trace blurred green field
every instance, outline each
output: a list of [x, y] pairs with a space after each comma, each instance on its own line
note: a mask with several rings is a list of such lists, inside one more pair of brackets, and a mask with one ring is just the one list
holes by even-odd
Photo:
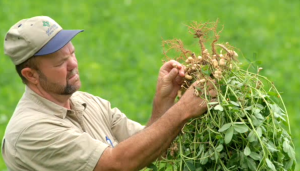
[[[300, 122], [300, 80], [299, 76], [300, 66], [300, 9], [300, 0], [276, 0], [272, 1], [262, 0], [253, 1], [215, 0], [206, 1], [194, 0], [177, 1], [173, 0], [167, 0], [161, 1], [157, 0], [147, 1], [141, 0], [137, 1], [131, 0], [63, 0], [40, 1], [30, 0], [0, 0], [0, 112], [0, 137], [3, 137], [6, 125], [16, 105], [24, 90], [24, 86], [16, 73], [13, 65], [9, 58], [4, 56], [3, 49], [4, 35], [11, 26], [21, 19], [39, 15], [46, 15], [52, 17], [65, 29], [82, 29], [86, 30], [73, 40], [78, 60], [82, 83], [82, 91], [86, 91], [111, 101], [113, 107], [118, 107], [130, 118], [145, 125], [151, 113], [152, 101], [155, 91], [157, 75], [163, 59], [161, 42], [168, 39], [179, 38], [185, 42], [187, 46], [197, 43], [188, 32], [186, 25], [193, 21], [204, 22], [219, 20], [220, 24], [225, 25], [219, 42], [228, 42], [239, 49], [240, 58], [243, 63], [246, 57], [249, 61], [257, 61], [264, 70], [260, 73], [266, 76], [275, 83], [282, 95], [289, 113], [294, 143], [296, 147], [296, 153], [298, 161], [300, 160], [300, 135], [297, 130]], [[0, 170], [7, 170], [1, 155], [0, 160]], [[296, 170], [300, 170], [298, 165]]]

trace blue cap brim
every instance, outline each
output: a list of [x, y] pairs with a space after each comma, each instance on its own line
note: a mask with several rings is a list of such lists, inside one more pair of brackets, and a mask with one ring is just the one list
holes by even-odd
[[83, 32], [83, 30], [62, 30], [56, 35], [43, 47], [35, 54], [34, 55], [34, 56], [38, 56], [50, 54], [55, 52], [61, 49], [62, 48], [75, 37], [78, 33]]

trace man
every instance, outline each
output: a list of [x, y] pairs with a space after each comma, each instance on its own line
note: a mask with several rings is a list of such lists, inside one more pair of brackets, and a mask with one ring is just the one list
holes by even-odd
[[[26, 86], [25, 91], [16, 108], [7, 126], [2, 145], [2, 155], [9, 170], [34, 170], [43, 171], [92, 170], [96, 171], [105, 170], [138, 170], [148, 165], [160, 156], [166, 150], [188, 120], [201, 115], [206, 111], [206, 105], [201, 98], [195, 96], [193, 86], [188, 90], [175, 105], [174, 101], [184, 77], [184, 68], [177, 62], [173, 60], [165, 63], [161, 68], [159, 74], [156, 93], [154, 98], [152, 116], [146, 127], [130, 120], [116, 108], [111, 108], [109, 102], [105, 100], [87, 93], [78, 91], [81, 86], [77, 60], [75, 54], [75, 48], [71, 42], [72, 38], [83, 30], [63, 30], [60, 25], [50, 18], [45, 16], [39, 16], [20, 21], [10, 28], [5, 38], [4, 47], [5, 52], [16, 66], [17, 71]], [[177, 67], [173, 67], [176, 63]]]

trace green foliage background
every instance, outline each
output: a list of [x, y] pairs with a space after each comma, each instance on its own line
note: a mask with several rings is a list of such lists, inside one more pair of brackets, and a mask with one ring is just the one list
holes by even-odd
[[[24, 90], [24, 86], [15, 71], [14, 66], [8, 57], [4, 56], [3, 47], [4, 36], [10, 27], [21, 19], [39, 15], [46, 15], [52, 17], [65, 29], [82, 29], [86, 30], [73, 40], [76, 50], [82, 82], [82, 91], [86, 91], [111, 101], [112, 105], [119, 108], [132, 119], [145, 124], [150, 116], [158, 71], [162, 63], [162, 40], [177, 38], [182, 39], [187, 47], [197, 43], [188, 32], [186, 25], [193, 21], [204, 22], [219, 20], [224, 29], [221, 35], [220, 42], [228, 42], [239, 49], [240, 59], [243, 63], [247, 60], [252, 62], [256, 61], [259, 66], [265, 69], [260, 73], [266, 76], [275, 83], [282, 95], [287, 107], [290, 118], [293, 138], [296, 148], [297, 159], [300, 160], [300, 135], [297, 130], [300, 122], [300, 80], [299, 76], [300, 66], [300, 52], [299, 48], [300, 42], [300, 0], [276, 0], [272, 1], [262, 0], [253, 1], [247, 0], [242, 1], [228, 0], [187, 0], [183, 1], [175, 0], [154, 0], [150, 1], [140, 0], [54, 0], [48, 1], [26, 0], [0, 0], [0, 118], [0, 137], [3, 137], [6, 125], [16, 105]], [[7, 170], [2, 158], [0, 157], [0, 170]]]

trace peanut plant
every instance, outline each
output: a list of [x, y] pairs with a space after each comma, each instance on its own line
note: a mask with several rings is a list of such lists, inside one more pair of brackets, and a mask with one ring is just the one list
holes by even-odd
[[[273, 83], [265, 77], [258, 73], [263, 69], [250, 64], [249, 69], [241, 69], [238, 59], [238, 54], [233, 46], [231, 46], [227, 43], [222, 44], [218, 42], [222, 29], [218, 31], [218, 21], [214, 22], [200, 23], [194, 22], [188, 26], [189, 32], [194, 35], [199, 45], [199, 52], [195, 53], [185, 48], [183, 42], [179, 39], [163, 41], [164, 54], [167, 59], [175, 59], [181, 62], [185, 67], [185, 78], [177, 97], [178, 101], [185, 91], [196, 81], [198, 85], [194, 87], [194, 94], [206, 100], [208, 109], [207, 113], [198, 118], [192, 119], [186, 124], [165, 155], [148, 167], [153, 170], [196, 171], [236, 171], [240, 170], [251, 171], [281, 171], [294, 170], [296, 161], [294, 146], [290, 134], [290, 127], [288, 115], [283, 99]], [[211, 97], [208, 92], [213, 87], [217, 92], [217, 98]], [[175, 57], [168, 57], [170, 51], [178, 55]], [[211, 41], [209, 51], [206, 47], [209, 40]], [[250, 67], [255, 67], [255, 72], [250, 71]]]

